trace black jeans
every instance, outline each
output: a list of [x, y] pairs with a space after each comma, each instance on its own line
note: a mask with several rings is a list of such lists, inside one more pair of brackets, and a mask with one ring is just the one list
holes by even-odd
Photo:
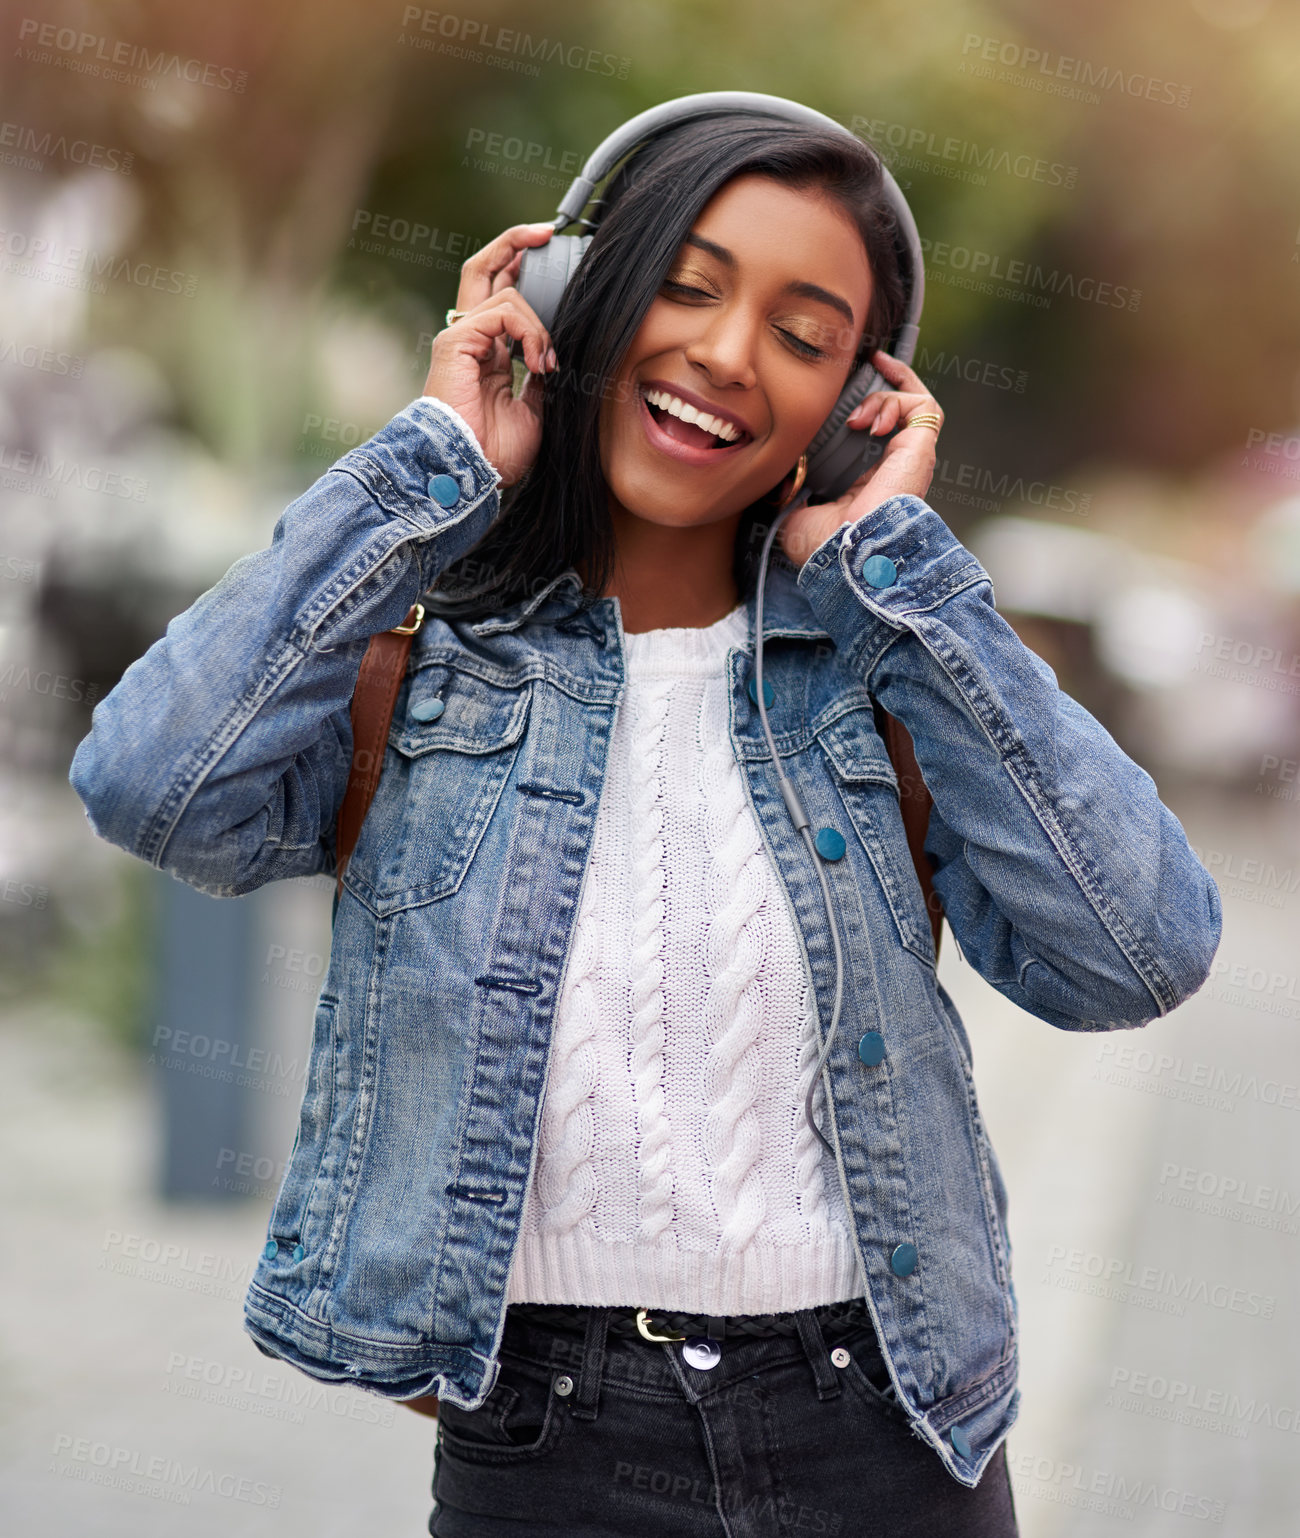
[[[615, 1538], [759, 1538], [814, 1535], [962, 1538], [1017, 1538], [1017, 1526], [1003, 1444], [973, 1490], [952, 1479], [933, 1450], [911, 1433], [905, 1415], [891, 1400], [889, 1379], [869, 1316], [860, 1301], [846, 1314], [844, 1304], [787, 1314], [797, 1333], [763, 1338], [725, 1333], [716, 1365], [706, 1369], [688, 1364], [682, 1343], [655, 1343], [608, 1329], [611, 1314], [632, 1316], [634, 1309], [584, 1308], [581, 1326], [543, 1322], [508, 1307], [497, 1383], [478, 1411], [440, 1403], [429, 1532], [442, 1538]], [[651, 1315], [650, 1329], [667, 1334], [662, 1315]]]

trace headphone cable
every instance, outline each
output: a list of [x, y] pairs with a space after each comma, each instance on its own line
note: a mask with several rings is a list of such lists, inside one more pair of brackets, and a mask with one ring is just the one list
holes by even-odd
[[787, 508], [781, 511], [769, 527], [761, 555], [756, 597], [755, 636], [755, 691], [762, 729], [769, 749], [781, 793], [795, 828], [802, 836], [819, 879], [833, 942], [836, 966], [835, 994], [830, 1029], [823, 1045], [820, 1036], [820, 1018], [814, 989], [814, 1015], [820, 1049], [805, 1099], [804, 1112], [808, 1124], [825, 1148], [834, 1156], [836, 1150], [815, 1122], [812, 1107], [812, 1099], [819, 1076], [824, 1076], [827, 1107], [831, 1105], [829, 1076], [824, 1066], [838, 1026], [842, 998], [843, 964], [840, 938], [829, 887], [810, 832], [810, 821], [794, 787], [782, 768], [768, 720], [764, 698], [763, 665], [763, 594], [770, 550], [777, 530], [786, 517], [804, 503], [807, 494], [806, 490]]

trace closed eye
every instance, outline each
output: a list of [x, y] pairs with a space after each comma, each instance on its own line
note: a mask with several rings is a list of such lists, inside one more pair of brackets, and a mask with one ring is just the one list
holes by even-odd
[[780, 333], [801, 355], [810, 359], [820, 359], [826, 356], [825, 352], [782, 328], [777, 328]]
[[[811, 361], [823, 359], [828, 355], [823, 349], [818, 348], [782, 327], [775, 327], [777, 333], [802, 357]], [[666, 278], [661, 286], [675, 296], [690, 296], [702, 299], [717, 299], [717, 295], [703, 288]]]

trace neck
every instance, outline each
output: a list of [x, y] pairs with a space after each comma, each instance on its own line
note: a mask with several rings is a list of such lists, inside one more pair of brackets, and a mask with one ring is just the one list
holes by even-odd
[[601, 596], [618, 597], [625, 634], [671, 627], [702, 628], [722, 619], [740, 603], [740, 596], [732, 575], [733, 550], [739, 515], [711, 523], [685, 528], [660, 525], [630, 514], [611, 500], [611, 517], [616, 547], [614, 571]]

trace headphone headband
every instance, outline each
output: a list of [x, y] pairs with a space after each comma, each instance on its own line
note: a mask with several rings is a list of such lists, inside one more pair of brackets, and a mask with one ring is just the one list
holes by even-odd
[[691, 94], [664, 102], [637, 115], [612, 132], [594, 150], [557, 207], [557, 218], [564, 215], [566, 222], [576, 221], [598, 184], [628, 152], [644, 140], [682, 121], [725, 113], [747, 112], [756, 116], [780, 117], [828, 130], [857, 138], [833, 119], [799, 103], [755, 92], [722, 91]]

